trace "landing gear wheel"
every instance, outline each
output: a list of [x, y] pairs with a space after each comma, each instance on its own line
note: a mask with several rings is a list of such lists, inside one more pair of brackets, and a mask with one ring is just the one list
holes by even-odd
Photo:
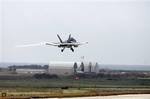
[[72, 47], [70, 48], [73, 53], [74, 51], [74, 49]]
[[61, 52], [63, 52], [65, 50], [65, 46], [62, 50], [61, 48]]

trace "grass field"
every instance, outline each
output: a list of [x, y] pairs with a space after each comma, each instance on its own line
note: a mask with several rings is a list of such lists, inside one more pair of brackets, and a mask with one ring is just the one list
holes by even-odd
[[135, 78], [125, 79], [117, 78], [119, 79], [107, 78], [84, 78], [76, 80], [72, 78], [62, 77], [61, 78], [45, 79], [37, 79], [33, 78], [23, 79], [15, 79], [7, 80], [9, 79], [1, 80], [0, 81], [0, 88], [1, 88], [5, 87], [3, 88], [16, 87], [14, 88], [21, 87], [38, 88], [58, 88], [66, 86], [73, 88], [78, 88], [76, 87], [85, 88], [90, 88], [97, 87], [95, 88], [108, 87], [135, 87], [150, 88], [150, 79], [146, 78]]
[[105, 95], [126, 94], [134, 94], [139, 93], [146, 94], [150, 94], [150, 79], [146, 78], [128, 78], [124, 79], [120, 78], [84, 78], [76, 80], [70, 77], [62, 77], [50, 79], [37, 79], [31, 77], [23, 79], [1, 79], [0, 82], [0, 89], [1, 97], [3, 92], [7, 94], [6, 97], [2, 97], [5, 98], [3, 99], [8, 98], [14, 99], [19, 98], [23, 98], [27, 99], [31, 97], [65, 97], [82, 96], [86, 96]]
[[[46, 89], [48, 88], [44, 89], [39, 89], [35, 88], [29, 89], [23, 88], [24, 91], [22, 91], [22, 88], [16, 88], [15, 90], [10, 88], [6, 91], [5, 92], [8, 95], [5, 95], [7, 96], [2, 98], [5, 99], [10, 99], [8, 98], [13, 99], [30, 99], [32, 97], [44, 98], [55, 97], [73, 97], [94, 96], [103, 96], [112, 95], [129, 94], [150, 94], [150, 89], [144, 88], [141, 89], [137, 88], [82, 88], [78, 89], [78, 88], [60, 89]], [[3, 93], [4, 93], [4, 91], [2, 92]]]

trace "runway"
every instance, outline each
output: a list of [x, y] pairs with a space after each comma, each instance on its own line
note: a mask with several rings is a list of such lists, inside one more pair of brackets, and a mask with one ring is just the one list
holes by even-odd
[[82, 97], [68, 98], [47, 98], [50, 99], [150, 99], [150, 94], [131, 94], [129, 95], [122, 95], [108, 96], [102, 96], [88, 97]]

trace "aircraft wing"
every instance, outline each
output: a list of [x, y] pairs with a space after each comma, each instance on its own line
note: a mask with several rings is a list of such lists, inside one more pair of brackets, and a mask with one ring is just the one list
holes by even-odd
[[57, 43], [53, 43], [45, 42], [42, 42], [38, 43], [31, 44], [19, 45], [15, 46], [18, 47], [30, 47], [43, 46], [48, 45], [55, 46], [59, 46], [61, 44]]
[[59, 44], [61, 43], [52, 43], [46, 42], [45, 45], [57, 46], [61, 45]]
[[88, 42], [83, 42], [85, 43], [78, 43], [78, 45], [81, 45], [88, 44]]

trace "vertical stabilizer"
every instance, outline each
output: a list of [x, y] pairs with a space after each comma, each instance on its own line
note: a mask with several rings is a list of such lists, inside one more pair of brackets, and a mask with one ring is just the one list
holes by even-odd
[[57, 33], [57, 36], [59, 39], [62, 44], [63, 42], [59, 35]]

